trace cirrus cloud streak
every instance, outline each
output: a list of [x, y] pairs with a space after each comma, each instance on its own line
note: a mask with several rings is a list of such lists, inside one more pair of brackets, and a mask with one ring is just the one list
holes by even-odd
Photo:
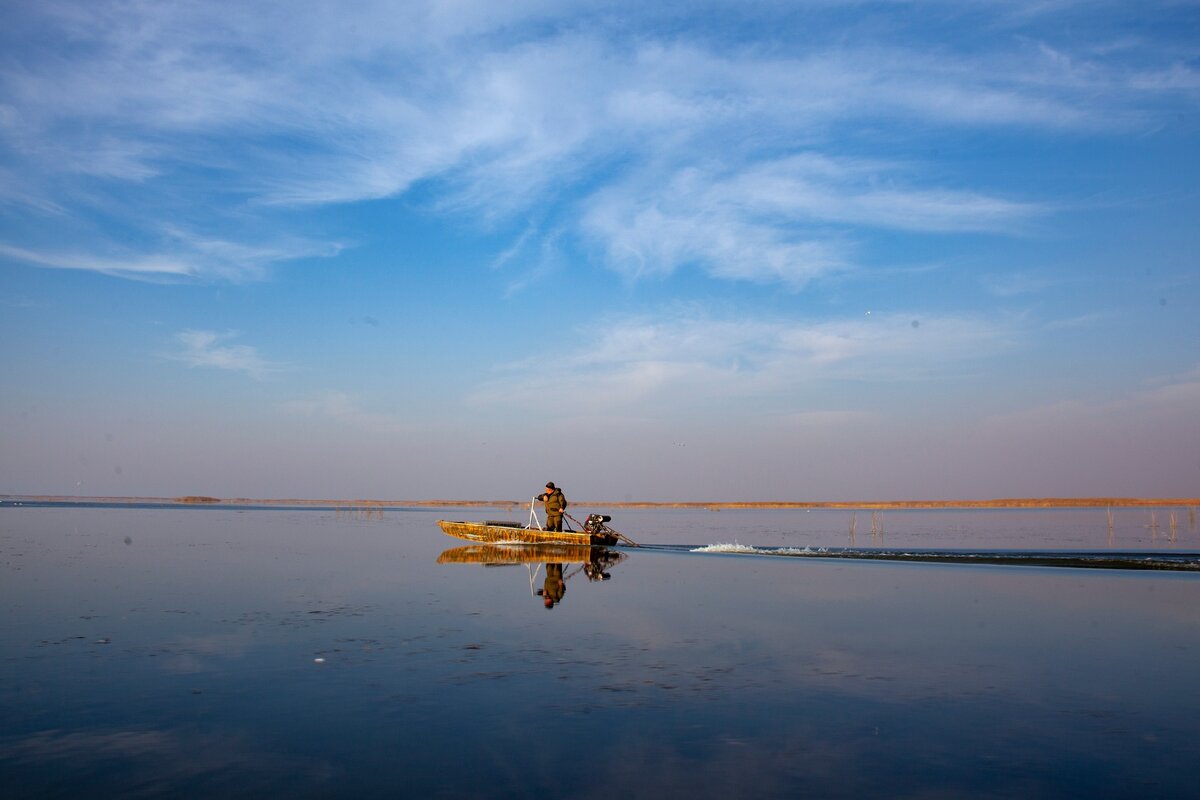
[[189, 329], [176, 333], [175, 340], [180, 348], [166, 356], [170, 359], [180, 361], [191, 367], [212, 368], [243, 373], [254, 378], [261, 378], [270, 373], [279, 371], [281, 367], [265, 360], [253, 346], [241, 344], [228, 344], [238, 333], [231, 331], [219, 332], [209, 330]]
[[828, 386], [830, 382], [891, 383], [952, 376], [982, 357], [1003, 353], [1019, 345], [1025, 334], [1017, 320], [927, 315], [894, 314], [822, 321], [744, 321], [680, 314], [670, 318], [632, 318], [608, 320], [594, 338], [557, 354], [551, 372], [540, 369], [545, 359], [533, 358], [502, 366], [495, 380], [484, 384], [467, 399], [476, 407], [513, 406], [545, 413], [616, 413], [711, 406], [736, 399], [756, 401], [792, 414], [816, 386]]
[[[932, 132], [956, 129], [1093, 133], [1133, 130], [1157, 124], [1172, 98], [1194, 96], [1200, 81], [1188, 63], [1134, 44], [1117, 50], [1046, 43], [1041, 27], [979, 51], [937, 46], [912, 32], [883, 41], [864, 35], [829, 44], [799, 32], [792, 48], [711, 36], [698, 16], [680, 30], [674, 12], [627, 7], [624, 27], [594, 4], [517, 4], [500, 12], [487, 3], [365, 3], [346, 14], [318, 3], [257, 4], [234, 13], [204, 4], [47, 2], [12, 15], [10, 60], [0, 71], [0, 166], [12, 180], [5, 201], [35, 222], [52, 212], [59, 228], [85, 233], [102, 187], [105, 211], [133, 227], [162, 228], [182, 216], [201, 219], [198, 227], [236, 247], [257, 248], [211, 209], [319, 206], [396, 196], [424, 183], [434, 208], [488, 222], [543, 216], [584, 219], [572, 232], [598, 243], [603, 262], [626, 275], [663, 274], [693, 263], [715, 278], [803, 284], [854, 264], [854, 240], [877, 227], [923, 232], [1011, 232], [1054, 206], [915, 171], [904, 180], [898, 159], [856, 160], [848, 143], [862, 130]], [[207, 277], [258, 276], [219, 254], [173, 270]], [[286, 216], [263, 214], [276, 239], [292, 236]], [[770, 5], [740, 9], [752, 25], [771, 23]], [[984, 23], [1017, 25], [1004, 9], [974, 13]], [[36, 247], [8, 230], [8, 251]], [[96, 271], [132, 276], [140, 270], [112, 271], [99, 259]], [[29, 263], [63, 262], [41, 250]], [[932, 3], [921, 14], [935, 18], [946, 11]], [[157, 263], [158, 257], [144, 252], [133, 264]], [[664, 244], [649, 246], [657, 229]]]

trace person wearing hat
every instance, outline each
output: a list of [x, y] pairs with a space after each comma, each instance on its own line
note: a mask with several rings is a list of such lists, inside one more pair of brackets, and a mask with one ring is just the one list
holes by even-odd
[[546, 530], [553, 531], [562, 531], [562, 523], [563, 515], [567, 506], [567, 502], [561, 489], [555, 486], [554, 482], [548, 482], [545, 487], [546, 491], [536, 498], [544, 503], [546, 518]]

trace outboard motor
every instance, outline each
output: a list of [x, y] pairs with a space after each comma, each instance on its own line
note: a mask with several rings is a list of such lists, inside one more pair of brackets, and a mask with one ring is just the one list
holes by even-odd
[[590, 514], [586, 519], [583, 527], [586, 533], [595, 535], [605, 532], [607, 522], [611, 521], [611, 516], [599, 514]]

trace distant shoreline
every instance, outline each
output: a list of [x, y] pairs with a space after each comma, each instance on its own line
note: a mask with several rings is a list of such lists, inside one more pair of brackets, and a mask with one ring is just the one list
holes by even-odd
[[[832, 501], [766, 501], [754, 502], [720, 501], [669, 502], [657, 501], [570, 501], [573, 507], [718, 510], [757, 509], [870, 509], [881, 510], [936, 509], [1175, 507], [1200, 506], [1200, 498], [1160, 498], [1093, 497], [1089, 498], [1009, 498], [977, 500]], [[323, 506], [339, 508], [450, 507], [511, 508], [526, 505], [528, 500], [401, 500], [341, 499], [337, 500], [222, 498], [203, 496], [165, 497], [94, 497], [47, 495], [0, 495], [0, 501], [8, 503], [91, 504], [142, 504], [196, 506], [206, 505], [296, 507]]]

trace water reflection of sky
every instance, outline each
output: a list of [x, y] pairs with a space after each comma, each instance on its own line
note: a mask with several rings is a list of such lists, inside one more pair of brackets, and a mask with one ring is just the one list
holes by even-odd
[[[369, 520], [318, 512], [4, 509], [0, 517], [0, 703], [0, 771], [9, 794], [196, 795], [370, 793], [519, 795], [690, 792], [700, 795], [820, 795], [1189, 796], [1200, 774], [1200, 723], [1192, 697], [1200, 663], [1200, 579], [1190, 574], [837, 562], [633, 551], [601, 582], [576, 572], [553, 610], [531, 592], [530, 567], [435, 563], [440, 552], [460, 544], [439, 533], [429, 513], [399, 513]], [[659, 541], [700, 544], [727, 538], [760, 545], [800, 535], [788, 515], [658, 511], [623, 514], [625, 533]], [[1006, 532], [1023, 526], [1065, 539], [1079, 534], [1073, 513], [993, 523]], [[958, 536], [914, 525], [913, 536]]]

